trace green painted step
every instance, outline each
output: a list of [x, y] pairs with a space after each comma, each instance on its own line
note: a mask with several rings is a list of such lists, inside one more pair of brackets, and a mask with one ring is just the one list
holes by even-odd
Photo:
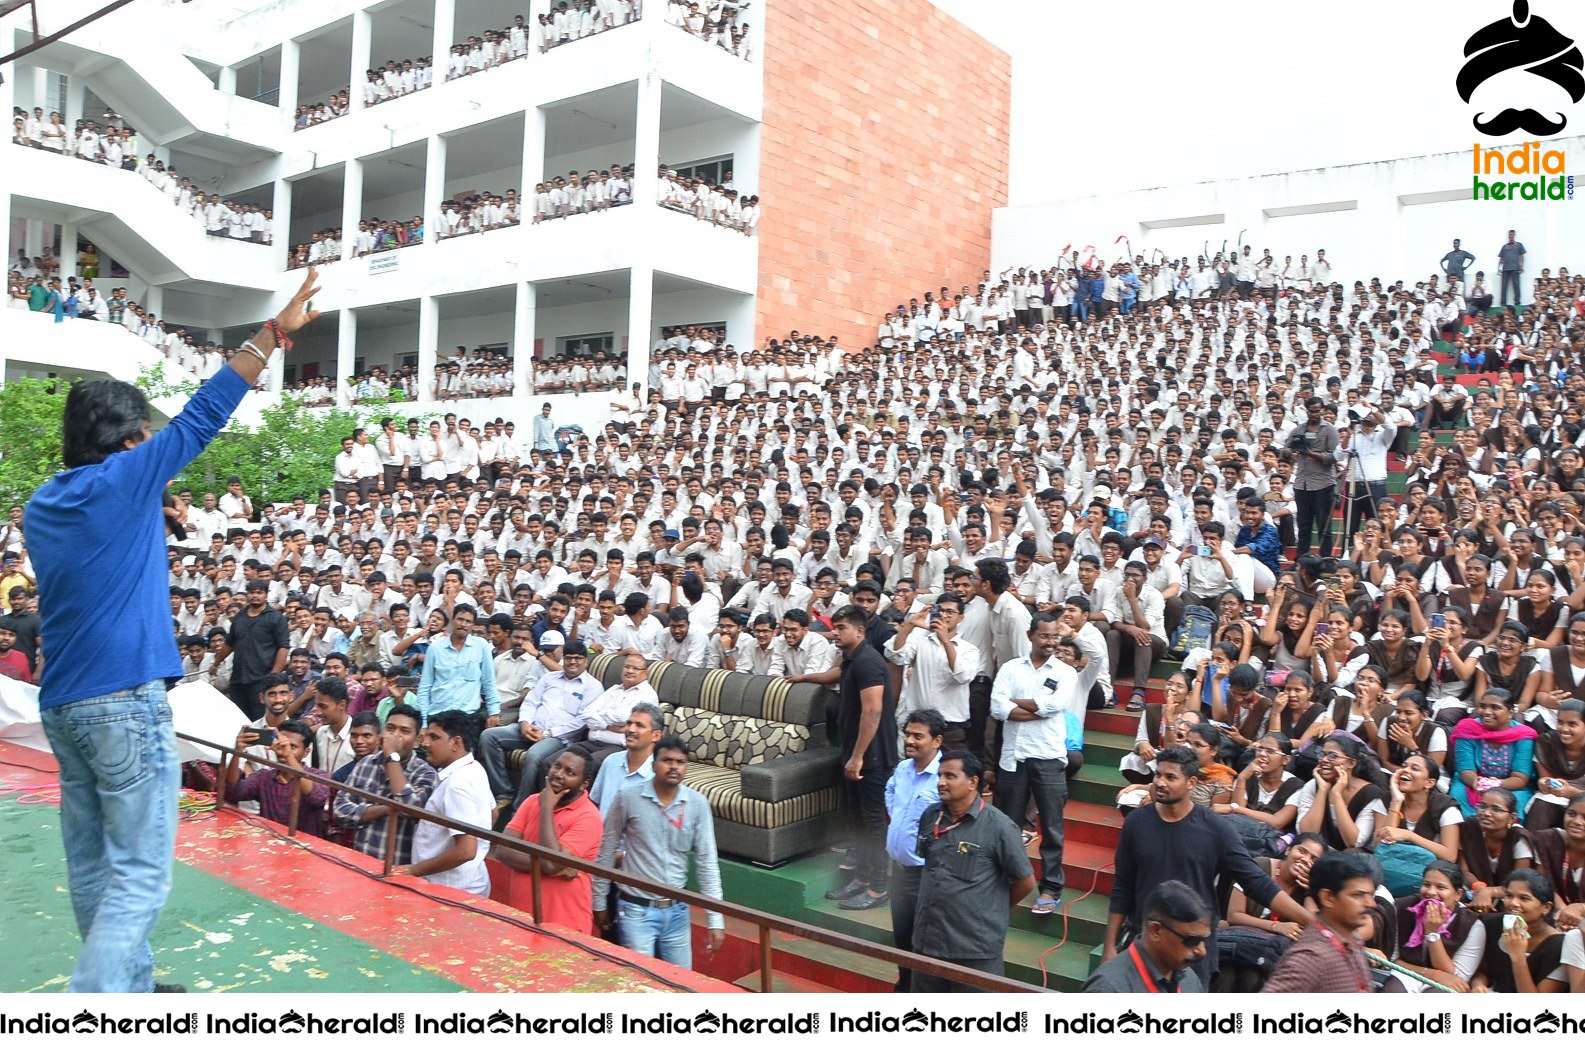
[[[1113, 733], [1091, 731], [1086, 729], [1084, 737], [1085, 770], [1095, 763], [1102, 763], [1115, 767], [1128, 754], [1132, 753], [1135, 742], [1133, 736]], [[1081, 769], [1080, 776], [1086, 771]]]
[[[1109, 895], [1096, 893], [1083, 896], [1087, 883], [1082, 883], [1078, 886], [1068, 886], [1064, 893], [1064, 904], [1067, 908], [1067, 927], [1069, 940], [1076, 943], [1097, 944], [1104, 938], [1109, 907]], [[1063, 929], [1062, 909], [1052, 916], [1034, 916], [1029, 909], [1038, 894], [1036, 890], [1012, 911], [1010, 919], [1011, 926], [1047, 937], [1054, 942], [1062, 937]]]
[[1085, 766], [1069, 783], [1071, 797], [1076, 800], [1108, 806], [1115, 805], [1117, 793], [1129, 784], [1115, 765], [1091, 764], [1087, 761]]
[[[415, 966], [359, 940], [179, 862], [174, 865], [172, 894], [151, 938], [158, 981], [185, 984], [191, 992], [455, 992], [467, 990], [447, 978]], [[67, 892], [57, 807], [0, 800], [0, 853], [6, 857], [5, 878], [0, 881], [0, 905], [7, 917], [6, 942], [27, 948], [0, 954], [0, 992], [65, 991], [70, 969], [81, 948]]]
[[[1053, 991], [1076, 992], [1090, 971], [1090, 957], [1095, 943], [1071, 939], [1059, 947], [1056, 937], [1020, 928], [1015, 924], [1007, 933], [1005, 956], [1007, 977], [1037, 985], [1042, 985], [1041, 958], [1045, 955], [1046, 987]], [[810, 922], [878, 943], [891, 944], [890, 914], [884, 908], [861, 911], [843, 911], [835, 903], [821, 900], [811, 908]]]

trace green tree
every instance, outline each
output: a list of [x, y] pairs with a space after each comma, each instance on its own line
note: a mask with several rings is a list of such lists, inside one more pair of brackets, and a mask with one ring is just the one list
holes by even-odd
[[7, 506], [24, 503], [41, 484], [62, 468], [62, 419], [68, 384], [54, 380], [19, 378], [0, 386], [0, 504]]
[[[177, 487], [218, 491], [232, 475], [242, 478], [245, 490], [259, 502], [288, 500], [297, 495], [310, 496], [330, 484], [341, 439], [361, 425], [372, 429], [388, 407], [382, 402], [362, 404], [354, 411], [332, 408], [307, 408], [289, 392], [263, 411], [257, 428], [233, 423], [176, 478]], [[62, 419], [69, 381], [22, 378], [0, 385], [0, 505], [24, 504], [41, 484], [62, 468]], [[193, 392], [197, 384], [169, 381], [159, 366], [142, 372], [136, 384], [152, 399]]]
[[368, 426], [383, 413], [384, 404], [364, 404], [355, 411], [332, 408], [307, 408], [295, 394], [287, 393], [262, 412], [259, 426], [250, 428], [233, 422], [177, 479], [177, 488], [218, 491], [230, 476], [240, 477], [245, 490], [258, 502], [278, 502], [302, 495], [312, 503], [316, 491], [330, 485], [341, 440], [359, 426]]

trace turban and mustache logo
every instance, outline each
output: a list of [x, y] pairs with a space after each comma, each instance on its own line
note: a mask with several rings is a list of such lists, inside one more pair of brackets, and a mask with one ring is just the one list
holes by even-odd
[[[1527, 0], [1514, 0], [1511, 17], [1489, 24], [1472, 35], [1463, 48], [1467, 60], [1455, 81], [1459, 95], [1466, 103], [1481, 84], [1500, 73], [1519, 68], [1562, 87], [1576, 104], [1585, 96], [1585, 58], [1574, 42], [1541, 17], [1531, 15]], [[1534, 109], [1505, 108], [1489, 118], [1482, 112], [1472, 120], [1476, 128], [1488, 136], [1502, 136], [1521, 129], [1537, 136], [1555, 135], [1566, 127], [1566, 117], [1558, 112], [1553, 120]]]

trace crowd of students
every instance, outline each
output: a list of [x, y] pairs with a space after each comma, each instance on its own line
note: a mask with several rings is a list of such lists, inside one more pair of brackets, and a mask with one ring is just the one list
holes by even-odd
[[[512, 24], [498, 29], [487, 29], [453, 45], [445, 59], [443, 80], [448, 81], [485, 72], [528, 55], [531, 49], [543, 52], [638, 20], [638, 0], [557, 0], [550, 11], [534, 15], [532, 25], [521, 15], [514, 16]], [[382, 67], [368, 69], [361, 89], [364, 106], [371, 107], [433, 87], [435, 72], [433, 55], [420, 58], [389, 58]], [[350, 87], [335, 92], [322, 101], [298, 105], [294, 115], [293, 130], [301, 130], [345, 116], [350, 110]]]
[[726, 171], [720, 184], [701, 178], [690, 178], [662, 165], [657, 193], [658, 202], [662, 207], [692, 215], [696, 218], [752, 236], [756, 233], [760, 215], [760, 198], [756, 195], [740, 195], [734, 185], [731, 171]]
[[[896, 307], [862, 349], [796, 333], [741, 352], [707, 326], [664, 331], [643, 388], [613, 396], [610, 423], [596, 434], [567, 433], [544, 411], [530, 421], [394, 418], [378, 433], [349, 435], [325, 492], [256, 507], [240, 489], [177, 498], [187, 537], [172, 547], [173, 614], [194, 674], [253, 703], [231, 656], [246, 597], [280, 613], [291, 700], [250, 710], [260, 728], [335, 715], [340, 692], [378, 726], [398, 701], [437, 711], [424, 657], [482, 632], [489, 655], [446, 703], [511, 724], [514, 703], [533, 757], [527, 781], [505, 783], [487, 738], [478, 745], [503, 817], [547, 789], [555, 743], [577, 745], [586, 783], [624, 742], [589, 745], [592, 722], [547, 724], [546, 680], [574, 680], [588, 648], [826, 684], [843, 711], [846, 621], [894, 667], [871, 748], [901, 770], [933, 738], [952, 778], [971, 777], [1043, 861], [1031, 911], [1061, 912], [1064, 781], [1082, 769], [1086, 712], [1115, 705], [1140, 712], [1127, 779], [1107, 956], [1129, 954], [1155, 983], [1233, 990], [1288, 988], [1316, 938], [1335, 934], [1370, 988], [1553, 991], [1585, 988], [1578, 920], [1585, 904], [1585, 461], [1579, 412], [1585, 281], [1564, 269], [1527, 282], [1522, 310], [1471, 304], [1462, 269], [1409, 280], [1269, 285], [1258, 267], [1245, 287], [1234, 261], [1073, 258], [926, 292]], [[935, 788], [928, 761], [911, 798], [873, 800], [855, 780], [844, 808], [854, 850], [832, 895], [846, 907], [891, 906], [900, 944], [919, 906], [898, 877], [926, 854], [905, 846]], [[1198, 861], [1150, 845], [1181, 826], [1224, 882], [1195, 882]], [[1442, 374], [1477, 352], [1504, 367], [1462, 384]], [[1211, 930], [1194, 949], [1173, 956], [1160, 932], [1199, 929]], [[1351, 912], [1343, 888], [1366, 880], [1369, 891]], [[482, 358], [458, 373], [510, 368]], [[602, 728], [632, 719], [598, 708]], [[1163, 658], [1182, 668], [1154, 681]]]
[[710, 44], [746, 60], [752, 60], [756, 44], [750, 23], [742, 18], [752, 4], [735, 0], [668, 0], [666, 18], [667, 22]]

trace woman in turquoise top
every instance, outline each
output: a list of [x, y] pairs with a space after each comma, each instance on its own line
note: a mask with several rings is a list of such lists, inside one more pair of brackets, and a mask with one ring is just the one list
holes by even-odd
[[1475, 815], [1475, 800], [1492, 787], [1502, 787], [1514, 793], [1518, 802], [1517, 813], [1522, 815], [1532, 797], [1535, 774], [1534, 751], [1537, 732], [1529, 726], [1515, 721], [1514, 699], [1507, 690], [1492, 688], [1480, 696], [1475, 705], [1475, 717], [1461, 720], [1453, 729], [1455, 774], [1451, 793], [1467, 817]]

